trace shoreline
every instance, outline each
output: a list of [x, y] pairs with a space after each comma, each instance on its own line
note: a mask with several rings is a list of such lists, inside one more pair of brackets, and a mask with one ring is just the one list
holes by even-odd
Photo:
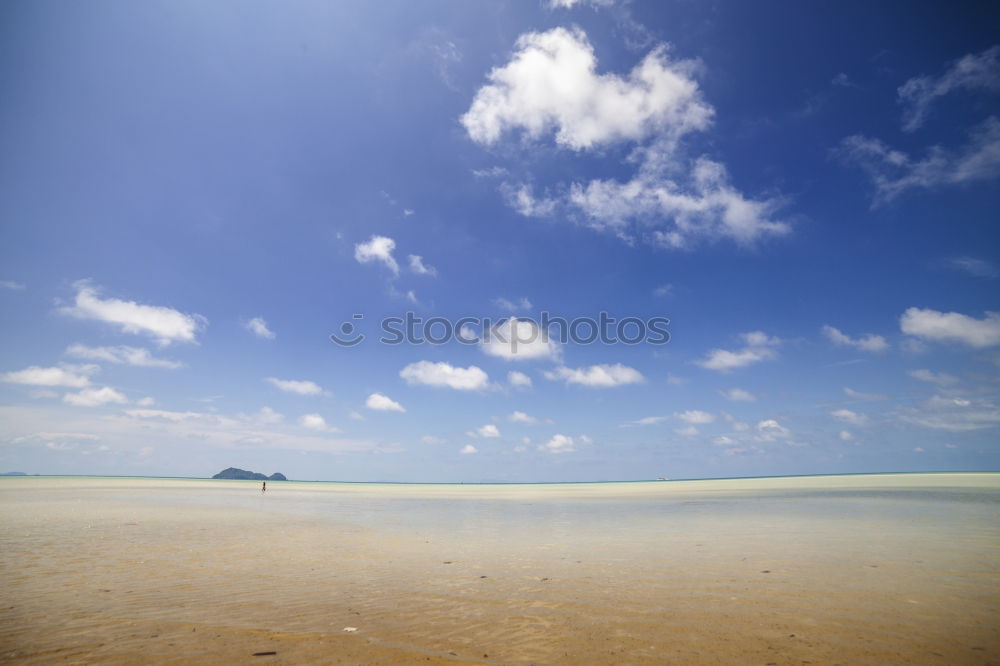
[[787, 480], [666, 482], [489, 487], [463, 485], [449, 487], [287, 482], [261, 493], [257, 481], [82, 477], [12, 477], [26, 482], [0, 483], [0, 581], [8, 601], [0, 611], [0, 657], [41, 664], [69, 658], [84, 662], [232, 663], [252, 658], [280, 663], [326, 663], [637, 664], [851, 663], [978, 664], [1000, 655], [1000, 630], [993, 621], [1000, 611], [1000, 475], [922, 475], [848, 476]]

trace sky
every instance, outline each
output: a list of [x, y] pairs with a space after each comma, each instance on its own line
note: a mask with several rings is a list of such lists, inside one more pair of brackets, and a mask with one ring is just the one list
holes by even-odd
[[[13, 0], [0, 7], [0, 343], [0, 472], [208, 477], [229, 466], [306, 480], [449, 482], [591, 481], [841, 473], [1000, 470], [1000, 38], [989, 2], [720, 2], [617, 0], [250, 2]], [[413, 319], [414, 340], [383, 334], [386, 318]], [[540, 323], [543, 315], [575, 323], [576, 340]], [[588, 323], [602, 318], [613, 323], [605, 340], [587, 341]]]

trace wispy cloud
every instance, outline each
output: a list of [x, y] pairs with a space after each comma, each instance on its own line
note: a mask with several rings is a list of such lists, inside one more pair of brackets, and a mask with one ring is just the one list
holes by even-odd
[[326, 392], [317, 384], [311, 381], [305, 380], [286, 380], [273, 377], [269, 377], [264, 380], [280, 390], [286, 392], [301, 395], [321, 395]]
[[951, 268], [975, 277], [984, 278], [996, 278], [1000, 273], [995, 265], [988, 261], [982, 259], [966, 256], [958, 256], [945, 260], [945, 265]]
[[412, 254], [408, 256], [410, 269], [413, 273], [420, 275], [433, 276], [437, 276], [437, 270], [435, 267], [424, 264], [422, 256]]
[[916, 159], [901, 151], [893, 149], [879, 139], [856, 135], [845, 138], [835, 152], [845, 163], [856, 165], [866, 172], [875, 187], [872, 208], [887, 204], [906, 191], [912, 189], [927, 189], [994, 179], [1000, 172], [1000, 119], [990, 117], [971, 131], [966, 145], [955, 151], [936, 146], [931, 147], [924, 158]]
[[887, 395], [876, 393], [868, 393], [855, 390], [849, 387], [843, 387], [843, 392], [850, 397], [859, 400], [872, 402], [879, 401], [883, 401], [888, 399]]
[[769, 336], [760, 331], [753, 331], [740, 335], [746, 345], [740, 349], [734, 350], [714, 349], [710, 351], [704, 359], [694, 362], [704, 368], [724, 373], [764, 361], [773, 359], [777, 357], [775, 349], [781, 342], [778, 338]]
[[90, 380], [87, 375], [97, 370], [97, 366], [90, 365], [86, 366], [58, 367], [49, 367], [31, 366], [22, 370], [6, 372], [0, 375], [0, 381], [10, 383], [37, 386], [83, 388], [90, 385]]
[[166, 359], [155, 358], [147, 349], [127, 346], [90, 347], [80, 344], [72, 344], [65, 350], [65, 354], [71, 357], [94, 361], [100, 361], [118, 364], [123, 364], [140, 367], [157, 367], [171, 369], [184, 367], [183, 363]]
[[127, 396], [118, 391], [109, 387], [103, 387], [101, 388], [86, 388], [77, 393], [67, 393], [64, 397], [64, 402], [75, 406], [90, 407], [95, 407], [104, 405], [109, 403], [120, 404], [124, 404], [128, 402]]
[[276, 337], [275, 333], [269, 328], [267, 323], [262, 317], [255, 317], [245, 322], [244, 327], [256, 336], [260, 338], [270, 340]]
[[853, 338], [845, 334], [835, 327], [828, 325], [824, 325], [821, 330], [824, 336], [828, 338], [835, 346], [846, 346], [853, 347], [862, 351], [871, 352], [884, 352], [889, 346], [885, 338], [881, 336], [873, 334], [865, 334], [863, 337]]
[[530, 377], [524, 373], [517, 371], [512, 371], [507, 374], [508, 383], [512, 388], [523, 389], [532, 387], [532, 381]]
[[757, 398], [750, 392], [740, 388], [731, 388], [733, 389], [719, 391], [720, 395], [731, 401], [738, 402], [754, 402]]
[[940, 387], [952, 386], [958, 383], [958, 378], [947, 373], [941, 372], [936, 373], [927, 369], [918, 369], [907, 372], [909, 376], [918, 380], [936, 385]]
[[912, 132], [920, 128], [928, 117], [932, 104], [941, 97], [959, 90], [970, 91], [982, 90], [995, 93], [1000, 91], [1000, 46], [993, 46], [978, 54], [969, 54], [956, 61], [940, 76], [920, 76], [909, 79], [898, 90], [898, 101], [903, 107], [903, 130]]
[[509, 312], [526, 311], [531, 310], [532, 304], [527, 298], [523, 297], [514, 301], [508, 299], [503, 297], [498, 297], [493, 302], [499, 309]]

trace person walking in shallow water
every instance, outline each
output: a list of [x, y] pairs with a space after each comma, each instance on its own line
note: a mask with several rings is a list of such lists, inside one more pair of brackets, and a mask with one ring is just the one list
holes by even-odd
[[262, 487], [261, 491], [262, 493], [266, 492], [266, 481], [263, 481], [262, 483]]

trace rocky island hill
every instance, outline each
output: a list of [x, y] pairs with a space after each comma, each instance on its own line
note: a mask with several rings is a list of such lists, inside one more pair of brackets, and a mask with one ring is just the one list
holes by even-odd
[[270, 476], [237, 468], [230, 467], [212, 476], [213, 479], [226, 479], [274, 481], [284, 481], [288, 479], [282, 473], [275, 473]]

